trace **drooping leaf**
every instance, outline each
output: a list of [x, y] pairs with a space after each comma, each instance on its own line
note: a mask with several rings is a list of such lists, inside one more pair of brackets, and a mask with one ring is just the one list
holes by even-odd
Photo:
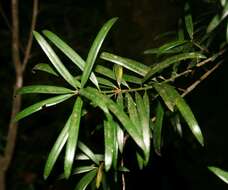
[[17, 114], [14, 120], [15, 121], [17, 121], [42, 109], [43, 108], [52, 106], [60, 103], [68, 99], [73, 96], [75, 95], [73, 94], [67, 94], [63, 95], [59, 95], [45, 100], [43, 100], [28, 107], [18, 113]]
[[95, 163], [98, 165], [99, 165], [100, 160], [98, 158], [84, 143], [80, 141], [78, 141], [78, 148], [86, 155]]
[[207, 29], [207, 33], [209, 33], [215, 29], [216, 27], [217, 29], [217, 27], [220, 23], [221, 22], [220, 17], [219, 15], [215, 15], [209, 24]]
[[192, 17], [191, 14], [187, 14], [185, 17], [185, 23], [188, 34], [191, 40], [193, 39], [194, 30], [193, 25]]
[[85, 190], [89, 184], [90, 184], [95, 177], [97, 173], [97, 169], [95, 169], [91, 171], [84, 175], [77, 185], [76, 184], [75, 190]]
[[72, 171], [72, 175], [85, 173], [95, 169], [97, 169], [97, 167], [93, 165], [89, 166], [80, 166], [76, 168]]
[[124, 132], [120, 126], [118, 124], [117, 126], [117, 139], [118, 147], [120, 151], [120, 153], [123, 153], [124, 145]]
[[66, 147], [66, 152], [64, 162], [64, 174], [66, 179], [68, 179], [71, 173], [73, 163], [75, 155], [75, 153], [77, 145], [80, 124], [82, 107], [83, 103], [82, 99], [78, 96], [75, 103], [71, 116], [69, 128], [69, 132], [68, 139]]
[[86, 60], [86, 64], [82, 75], [81, 82], [82, 88], [85, 85], [90, 75], [94, 64], [97, 57], [98, 53], [105, 38], [109, 31], [113, 25], [117, 20], [119, 18], [113, 18], [111, 19], [105, 23], [99, 32], [94, 41], [88, 54], [88, 56]]
[[150, 104], [149, 97], [147, 92], [146, 90], [143, 96], [143, 100], [145, 108], [146, 114], [147, 119], [150, 120]]
[[221, 18], [221, 20], [224, 20], [228, 15], [228, 2], [226, 2], [224, 7], [223, 10]]
[[161, 155], [161, 145], [162, 129], [164, 115], [164, 111], [162, 106], [159, 101], [156, 110], [156, 116], [155, 125], [153, 131], [153, 141], [155, 152], [159, 155]]
[[211, 166], [207, 168], [222, 180], [226, 183], [228, 184], [228, 171], [225, 171], [217, 167]]
[[63, 64], [58, 57], [51, 47], [47, 42], [38, 32], [35, 31], [33, 32], [34, 36], [45, 53], [55, 68], [59, 73], [69, 84], [75, 88], [80, 87], [81, 85], [70, 73]]
[[138, 131], [134, 124], [133, 123], [129, 118], [126, 113], [122, 110], [120, 106], [114, 102], [108, 97], [107, 96], [102, 94], [95, 89], [91, 88], [87, 87], [89, 88], [82, 89], [80, 90], [80, 94], [91, 100], [93, 102], [95, 98], [98, 102], [103, 102], [108, 108], [117, 118], [122, 124], [129, 134], [138, 145], [138, 146], [144, 150], [145, 150], [144, 144], [143, 141], [142, 136]]
[[173, 126], [175, 130], [179, 135], [181, 138], [183, 135], [183, 134], [180, 118], [179, 114], [180, 113], [176, 114], [172, 117], [171, 118], [171, 123]]
[[142, 82], [144, 82], [150, 78], [157, 73], [162, 71], [164, 69], [170, 66], [175, 63], [188, 59], [201, 59], [206, 58], [205, 56], [199, 53], [195, 52], [190, 52], [192, 53], [184, 53], [170, 57], [159, 63], [152, 66], [148, 72], [146, 74]]
[[27, 86], [23, 87], [18, 90], [17, 89], [17, 94], [21, 94], [36, 93], [53, 94], [71, 94], [76, 92], [72, 90], [64, 87], [55, 86], [45, 85], [30, 85], [32, 86]]
[[[78, 54], [67, 44], [60, 38], [57, 35], [50, 31], [46, 30], [43, 31], [43, 32], [45, 36], [55, 44], [70, 60], [78, 67], [83, 71], [85, 66], [85, 61], [81, 58], [79, 54]], [[90, 79], [98, 88], [98, 82], [94, 73], [91, 73]]]
[[103, 161], [99, 166], [96, 177], [96, 187], [98, 190], [102, 181], [104, 172], [103, 171], [104, 165]]
[[36, 65], [35, 66], [33, 69], [33, 70], [37, 70], [41, 71], [46, 72], [53, 75], [58, 77], [60, 75], [58, 73], [54, 71], [54, 69], [48, 64], [44, 63], [40, 63]]
[[221, 5], [224, 7], [226, 3], [227, 0], [220, 0]]
[[111, 53], [106, 52], [102, 52], [102, 55], [101, 53], [100, 58], [114, 63], [122, 66], [127, 69], [136, 73], [142, 76], [145, 76], [146, 74], [150, 69], [149, 67], [141, 63], [134, 60], [129, 59], [127, 58], [121, 57]]
[[57, 159], [58, 158], [61, 151], [67, 140], [68, 136], [68, 131], [70, 123], [70, 121], [71, 117], [70, 116], [67, 122], [59, 135], [56, 141], [49, 154], [45, 165], [44, 174], [44, 179], [48, 179], [47, 178], [50, 174]]
[[181, 96], [171, 85], [164, 83], [161, 84], [156, 84], [154, 85], [159, 94], [162, 98], [167, 106], [171, 111], [174, 111], [174, 106], [176, 106], [180, 112], [183, 118], [184, 118], [193, 134], [201, 145], [204, 145], [202, 133], [198, 124], [190, 108], [183, 98]]
[[136, 156], [138, 164], [140, 170], [142, 170], [144, 165], [145, 160], [144, 160], [143, 156], [141, 156], [139, 152], [136, 152]]

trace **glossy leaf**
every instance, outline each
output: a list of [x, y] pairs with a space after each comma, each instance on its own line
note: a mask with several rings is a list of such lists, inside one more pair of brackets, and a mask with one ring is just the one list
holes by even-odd
[[226, 183], [228, 184], [228, 171], [225, 171], [217, 167], [211, 166], [207, 168], [222, 180]]
[[90, 75], [94, 64], [97, 57], [98, 53], [105, 38], [109, 31], [113, 25], [117, 20], [117, 18], [113, 18], [111, 19], [105, 23], [99, 32], [94, 41], [88, 54], [88, 56], [86, 60], [86, 64], [82, 75], [81, 82], [82, 88], [85, 85]]
[[96, 163], [98, 166], [100, 161], [95, 154], [82, 142], [80, 141], [78, 141], [78, 148], [86, 155], [95, 163]]
[[77, 145], [80, 124], [82, 107], [83, 103], [82, 99], [78, 96], [75, 103], [71, 116], [69, 128], [69, 132], [68, 139], [66, 147], [66, 151], [64, 163], [64, 174], [66, 179], [68, 179], [71, 173], [73, 163], [75, 155], [75, 153]]
[[[85, 61], [81, 58], [79, 54], [78, 54], [67, 44], [60, 38], [57, 35], [50, 31], [46, 30], [43, 31], [43, 32], [45, 36], [55, 44], [70, 60], [78, 67], [83, 71], [85, 66]], [[96, 76], [95, 77], [94, 73], [91, 73], [90, 79], [98, 88], [98, 82]]]
[[161, 155], [161, 145], [162, 129], [164, 115], [164, 111], [162, 106], [159, 101], [156, 110], [156, 116], [155, 125], [153, 131], [153, 141], [155, 152], [159, 155]]
[[221, 20], [224, 20], [228, 15], [228, 2], [226, 2], [225, 6], [224, 4], [223, 12], [221, 18]]
[[124, 145], [124, 133], [122, 129], [118, 124], [117, 126], [117, 139], [118, 147], [120, 151], [120, 153], [123, 153]]
[[138, 146], [144, 150], [145, 149], [141, 134], [140, 134], [135, 126], [124, 111], [123, 111], [119, 105], [114, 102], [109, 98], [107, 96], [100, 93], [95, 89], [91, 88], [87, 88], [85, 89], [81, 89], [80, 92], [81, 95], [84, 96], [89, 99], [93, 102], [95, 98], [98, 102], [103, 102], [108, 108], [118, 119], [122, 124], [129, 134], [138, 145]]
[[97, 167], [92, 165], [90, 166], [80, 166], [76, 168], [72, 171], [72, 175], [85, 173], [95, 169], [97, 169]]
[[46, 72], [53, 75], [58, 77], [60, 75], [56, 72], [55, 72], [53, 68], [48, 64], [42, 63], [40, 63], [36, 65], [35, 66], [33, 69], [33, 70], [37, 70], [41, 71]]
[[197, 122], [190, 108], [185, 101], [175, 89], [170, 85], [163, 83], [161, 84], [156, 84], [154, 85], [159, 94], [162, 98], [167, 106], [171, 111], [174, 111], [174, 106], [176, 106], [180, 112], [183, 118], [184, 118], [193, 134], [201, 145], [203, 145], [203, 137], [201, 131]]
[[97, 173], [97, 169], [95, 169], [91, 171], [84, 175], [77, 185], [76, 184], [75, 190], [85, 190], [89, 184], [90, 184], [95, 177]]
[[44, 179], [48, 179], [47, 178], [50, 174], [57, 159], [67, 140], [68, 136], [68, 131], [70, 123], [71, 118], [70, 116], [67, 122], [62, 130], [59, 135], [54, 145], [49, 154], [45, 165], [44, 174]]
[[106, 52], [102, 52], [100, 58], [106, 60], [122, 66], [127, 69], [136, 73], [142, 76], [145, 76], [146, 74], [150, 69], [149, 67], [141, 63], [134, 60], [129, 59], [127, 58], [121, 57], [111, 53]]
[[27, 86], [23, 87], [18, 90], [17, 89], [17, 94], [21, 94], [36, 93], [53, 94], [71, 94], [76, 92], [72, 90], [64, 87], [55, 86], [43, 85], [30, 85], [32, 86]]
[[221, 5], [224, 7], [226, 3], [227, 0], [220, 0]]
[[34, 113], [46, 107], [49, 107], [60, 103], [68, 99], [74, 95], [75, 94], [64, 94], [66, 95], [61, 95], [57, 96], [44, 100], [43, 100], [28, 107], [18, 113], [17, 114], [14, 120], [17, 121]]
[[149, 121], [150, 119], [150, 102], [149, 97], [147, 92], [146, 90], [143, 96], [143, 101], [145, 106], [146, 116]]
[[142, 170], [144, 165], [144, 159], [140, 154], [139, 152], [136, 152], [136, 156], [138, 164], [140, 170]]
[[105, 86], [113, 88], [117, 88], [111, 81], [100, 77], [97, 77], [98, 83]]
[[59, 73], [69, 84], [75, 88], [79, 87], [81, 86], [79, 82], [75, 79], [74, 78], [69, 72], [60, 60], [51, 47], [47, 42], [38, 32], [35, 31], [33, 32], [34, 36], [45, 53], [53, 65]]
[[206, 58], [205, 56], [199, 53], [195, 52], [190, 52], [192, 53], [184, 53], [170, 57], [159, 63], [152, 66], [148, 72], [146, 74], [142, 82], [144, 82], [150, 78], [157, 73], [162, 71], [164, 69], [170, 66], [175, 63], [179, 62], [183, 60], [190, 59], [201, 59]]

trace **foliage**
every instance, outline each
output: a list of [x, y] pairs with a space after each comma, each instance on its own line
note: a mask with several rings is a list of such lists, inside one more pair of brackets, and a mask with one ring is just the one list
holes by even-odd
[[[153, 149], [159, 156], [162, 152], [163, 136], [162, 129], [165, 125], [164, 121], [171, 123], [177, 132], [182, 136], [182, 121], [175, 119], [179, 115], [186, 123], [200, 145], [204, 146], [204, 138], [196, 119], [183, 97], [188, 93], [219, 66], [220, 56], [224, 53], [223, 49], [214, 54], [210, 54], [209, 45], [210, 38], [195, 33], [192, 17], [189, 11], [189, 6], [185, 5], [186, 15], [184, 19], [185, 27], [180, 27], [176, 39], [155, 49], [148, 49], [143, 53], [156, 55], [157, 63], [148, 66], [140, 62], [108, 52], [99, 53], [104, 40], [117, 18], [111, 19], [105, 23], [98, 33], [90, 49], [86, 61], [60, 38], [55, 34], [46, 30], [41, 34], [34, 31], [34, 36], [50, 61], [51, 65], [44, 63], [36, 65], [34, 69], [45, 72], [54, 76], [61, 78], [65, 81], [65, 86], [34, 85], [21, 88], [17, 94], [38, 93], [56, 95], [36, 103], [26, 108], [16, 115], [15, 122], [45, 108], [56, 105], [69, 99], [73, 100], [72, 110], [49, 155], [44, 170], [44, 179], [48, 178], [51, 173], [56, 162], [65, 147], [64, 166], [64, 174], [60, 176], [68, 179], [72, 174], [84, 174], [74, 189], [85, 189], [90, 183], [97, 188], [110, 189], [111, 179], [107, 178], [109, 173], [113, 174], [115, 182], [119, 182], [128, 170], [125, 165], [124, 158], [128, 143], [133, 143], [135, 159], [137, 159], [139, 170], [147, 166]], [[91, 145], [83, 140], [82, 130], [86, 130], [82, 126], [87, 114], [90, 114], [91, 106], [103, 113], [99, 126], [94, 126], [94, 131], [102, 133], [104, 142], [103, 149], [94, 151]], [[190, 85], [182, 92], [175, 81], [181, 77], [191, 78], [193, 71], [198, 71], [202, 66], [210, 70], [201, 76], [199, 80]], [[47, 39], [70, 59], [77, 68], [69, 70], [60, 59], [46, 39]], [[213, 28], [210, 23], [207, 33], [211, 33]], [[214, 65], [206, 65], [212, 61]], [[222, 23], [223, 15], [220, 20]]]

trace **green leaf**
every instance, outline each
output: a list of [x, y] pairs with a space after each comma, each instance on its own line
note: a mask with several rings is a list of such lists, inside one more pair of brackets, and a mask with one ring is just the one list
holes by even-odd
[[97, 77], [98, 83], [108, 87], [115, 88], [117, 88], [111, 81], [100, 77]]
[[228, 15], [228, 3], [227, 1], [224, 7], [222, 15], [221, 20], [224, 20]]
[[[122, 124], [129, 134], [138, 145], [138, 146], [144, 150], [145, 149], [143, 141], [142, 136], [138, 131], [134, 124], [133, 123], [129, 118], [126, 113], [122, 110], [120, 106], [114, 102], [108, 97], [107, 96], [100, 93], [95, 89], [91, 88], [84, 88], [86, 89], [81, 89], [80, 92], [81, 95], [84, 96], [93, 102], [94, 100], [99, 102], [103, 102], [108, 108], [117, 118]], [[98, 106], [100, 107], [99, 104]]]
[[97, 173], [97, 169], [95, 169], [91, 171], [82, 177], [82, 178], [77, 185], [76, 184], [75, 190], [85, 190], [87, 187], [92, 181], [95, 177]]
[[86, 155], [95, 163], [96, 163], [98, 166], [100, 161], [95, 154], [82, 142], [80, 141], [78, 141], [78, 148]]
[[227, 20], [226, 29], [226, 41], [228, 44], [228, 22]]
[[81, 114], [83, 103], [82, 99], [78, 96], [75, 103], [71, 116], [69, 128], [69, 135], [66, 147], [66, 151], [64, 163], [64, 174], [66, 179], [68, 179], [71, 173], [73, 163], [75, 155], [75, 153], [77, 145], [79, 131], [81, 116]]
[[136, 152], [136, 156], [138, 164], [140, 170], [142, 170], [144, 165], [144, 160], [142, 156], [141, 156], [139, 152]]
[[226, 3], [227, 0], [220, 0], [221, 5], [224, 7]]
[[17, 121], [40, 110], [43, 108], [52, 106], [60, 103], [68, 99], [73, 96], [75, 95], [73, 94], [64, 94], [66, 95], [61, 95], [57, 96], [41, 101], [30, 106], [26, 108], [18, 113], [17, 114], [14, 120], [15, 121]]
[[72, 171], [72, 175], [85, 173], [95, 169], [97, 169], [97, 167], [93, 165], [89, 166], [80, 166], [76, 168]]
[[118, 124], [117, 126], [117, 139], [118, 147], [120, 151], [120, 153], [123, 153], [124, 145], [124, 133], [122, 129]]
[[53, 94], [71, 94], [76, 92], [74, 91], [64, 87], [53, 86], [45, 85], [30, 85], [32, 86], [27, 86], [23, 87], [16, 91], [18, 92], [15, 93], [20, 94], [36, 93]]
[[191, 40], [193, 40], [193, 36], [194, 32], [193, 23], [191, 14], [187, 14], [185, 17], [185, 23], [187, 31]]
[[136, 73], [142, 76], [145, 76], [146, 74], [150, 69], [149, 67], [141, 63], [134, 60], [129, 59], [127, 58], [121, 57], [111, 53], [106, 52], [102, 52], [102, 55], [101, 53], [100, 58], [114, 63], [122, 66], [127, 69]]
[[68, 136], [68, 131], [70, 123], [71, 118], [70, 116], [67, 122], [59, 135], [54, 145], [49, 154], [45, 165], [44, 174], [44, 179], [48, 179], [47, 178], [50, 174], [51, 170], [52, 172], [53, 167], [56, 162], [57, 158], [58, 158], [61, 151], [67, 140]]
[[215, 15], [209, 24], [207, 29], [207, 33], [208, 33], [212, 32], [216, 27], [217, 29], [217, 27], [220, 23], [221, 21], [219, 15]]
[[156, 117], [155, 124], [153, 132], [153, 141], [155, 152], [159, 155], [161, 155], [161, 145], [162, 129], [164, 115], [164, 111], [162, 106], [159, 101], [156, 110]]
[[216, 167], [212, 166], [211, 166], [207, 168], [222, 180], [226, 183], [228, 184], [228, 172]]
[[87, 61], [86, 59], [86, 64], [82, 75], [81, 82], [82, 88], [85, 85], [90, 75], [94, 64], [97, 57], [98, 53], [105, 38], [109, 31], [113, 25], [117, 20], [119, 18], [113, 18], [111, 19], [105, 23], [99, 32], [94, 41], [88, 54]]
[[122, 81], [123, 75], [123, 67], [119, 65], [116, 65], [115, 63], [114, 67], [114, 71], [116, 79], [116, 80], [119, 87]]
[[[81, 58], [79, 54], [78, 54], [67, 44], [60, 38], [57, 35], [50, 31], [46, 30], [43, 31], [43, 32], [45, 36], [57, 46], [72, 62], [83, 71], [85, 66], [85, 61]], [[91, 73], [90, 79], [98, 88], [98, 82], [96, 76], [95, 77], [94, 73]]]
[[145, 154], [145, 160], [144, 165], [146, 166], [148, 164], [150, 155], [150, 129], [149, 124], [148, 111], [145, 106], [144, 103], [143, 99], [137, 91], [135, 94], [135, 96], [137, 109], [139, 117], [142, 134], [145, 147], [144, 156]]
[[46, 72], [55, 76], [59, 77], [59, 74], [55, 72], [53, 68], [48, 64], [42, 63], [40, 63], [36, 65], [35, 66], [33, 69], [33, 70], [37, 70], [41, 71]]
[[162, 71], [164, 69], [170, 66], [175, 63], [179, 62], [183, 60], [190, 59], [201, 59], [206, 58], [205, 56], [199, 53], [195, 52], [190, 52], [192, 53], [184, 53], [170, 57], [159, 63], [152, 66], [148, 72], [146, 74], [142, 82], [144, 82], [150, 78], [155, 74]]
[[60, 60], [49, 44], [47, 42], [38, 32], [35, 31], [33, 32], [34, 36], [45, 53], [55, 68], [64, 79], [72, 86], [77, 89], [77, 87], [79, 87], [81, 86], [79, 82], [75, 79], [74, 78], [69, 72]]
[[147, 119], [150, 120], [150, 102], [149, 97], [147, 93], [147, 92], [146, 90], [143, 96], [143, 100], [145, 108], [146, 114]]
[[104, 165], [102, 162], [99, 166], [97, 173], [96, 180], [96, 189], [99, 189], [101, 183], [103, 178], [104, 173], [103, 170]]
[[174, 106], [176, 106], [180, 112], [183, 118], [184, 118], [193, 134], [201, 145], [203, 145], [203, 137], [199, 126], [190, 108], [185, 101], [177, 91], [171, 85], [164, 83], [160, 84], [154, 84], [155, 88], [164, 101], [168, 108], [172, 111], [174, 111]]

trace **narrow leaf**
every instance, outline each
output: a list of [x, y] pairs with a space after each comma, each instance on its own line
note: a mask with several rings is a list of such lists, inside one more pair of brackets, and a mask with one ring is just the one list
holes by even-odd
[[49, 44], [47, 42], [38, 32], [35, 31], [33, 32], [34, 36], [45, 53], [53, 65], [59, 73], [69, 84], [75, 88], [79, 87], [81, 86], [79, 82], [75, 79], [74, 78], [69, 72], [60, 60]]
[[95, 169], [91, 171], [82, 177], [82, 178], [77, 185], [76, 184], [75, 190], [85, 190], [87, 187], [92, 181], [95, 177], [97, 173], [97, 169]]
[[114, 67], [114, 71], [116, 79], [116, 80], [119, 87], [122, 81], [123, 75], [123, 67], [119, 65], [116, 65], [115, 63]]
[[155, 74], [162, 71], [164, 69], [170, 66], [175, 63], [179, 62], [183, 60], [190, 59], [201, 59], [205, 58], [205, 56], [199, 53], [195, 52], [190, 52], [192, 53], [184, 53], [170, 57], [163, 61], [157, 64], [153, 65], [150, 69], [146, 74], [142, 82], [144, 82], [150, 78]]
[[[79, 54], [78, 54], [67, 44], [60, 38], [57, 35], [50, 31], [46, 30], [43, 31], [43, 32], [45, 36], [55, 44], [70, 60], [78, 67], [83, 71], [85, 66], [85, 61], [81, 58]], [[90, 79], [98, 88], [98, 82], [96, 76], [95, 77], [94, 73], [91, 73]]]
[[80, 166], [76, 168], [72, 171], [72, 175], [85, 173], [95, 169], [97, 169], [97, 167], [92, 165], [90, 166]]
[[211, 166], [207, 168], [222, 180], [226, 183], [228, 184], [228, 172], [216, 167], [212, 166]]
[[48, 64], [42, 63], [40, 63], [36, 65], [35, 66], [33, 69], [33, 70], [37, 70], [41, 71], [46, 72], [53, 75], [58, 77], [59, 75], [59, 74], [55, 72], [53, 68]]
[[27, 86], [20, 88], [17, 92], [17, 94], [21, 94], [36, 93], [53, 94], [64, 94], [75, 93], [75, 91], [69, 89], [64, 87], [53, 86], [45, 85], [30, 85], [32, 86]]
[[79, 131], [81, 116], [82, 107], [83, 103], [82, 99], [78, 96], [75, 103], [71, 116], [69, 128], [69, 135], [66, 147], [66, 151], [64, 163], [64, 174], [66, 179], [68, 179], [71, 173], [73, 163], [75, 155], [75, 153], [77, 145]]
[[153, 131], [153, 141], [155, 152], [159, 155], [161, 155], [161, 145], [162, 129], [164, 115], [164, 111], [162, 106], [159, 101], [156, 110], [156, 116], [155, 125]]
[[43, 108], [52, 106], [60, 103], [68, 99], [74, 95], [75, 94], [64, 94], [66, 95], [61, 95], [57, 96], [41, 101], [30, 106], [19, 112], [16, 116], [14, 120], [17, 121], [40, 110]]
[[120, 151], [120, 153], [123, 153], [124, 145], [124, 133], [120, 126], [118, 124], [117, 126], [117, 139], [118, 147]]
[[67, 122], [62, 130], [55, 143], [49, 154], [45, 165], [44, 174], [44, 179], [48, 179], [47, 178], [50, 174], [51, 170], [52, 172], [53, 167], [56, 162], [57, 158], [58, 158], [61, 151], [67, 140], [68, 136], [68, 131], [70, 123], [70, 116]]
[[207, 29], [207, 33], [208, 33], [212, 32], [216, 27], [217, 29], [217, 27], [220, 23], [221, 21], [219, 15], [215, 15], [209, 24]]
[[185, 17], [185, 23], [187, 31], [191, 40], [193, 39], [194, 30], [193, 27], [193, 23], [191, 14], [187, 14]]
[[122, 66], [127, 69], [136, 73], [142, 76], [145, 76], [146, 74], [150, 69], [149, 67], [141, 63], [134, 60], [129, 59], [127, 58], [121, 57], [111, 53], [106, 52], [102, 52], [102, 55], [101, 53], [100, 58], [114, 63]]
[[139, 152], [136, 152], [136, 156], [138, 164], [140, 170], [142, 170], [144, 165], [144, 159], [140, 154]]
[[105, 38], [109, 31], [113, 25], [117, 20], [117, 18], [113, 18], [111, 19], [105, 23], [99, 32], [94, 41], [88, 54], [88, 56], [86, 60], [86, 64], [82, 75], [81, 82], [82, 88], [85, 85], [90, 75], [94, 64], [97, 57], [98, 53]]
[[103, 171], [104, 165], [102, 162], [99, 166], [96, 177], [96, 187], [98, 190], [102, 181], [104, 172]]

